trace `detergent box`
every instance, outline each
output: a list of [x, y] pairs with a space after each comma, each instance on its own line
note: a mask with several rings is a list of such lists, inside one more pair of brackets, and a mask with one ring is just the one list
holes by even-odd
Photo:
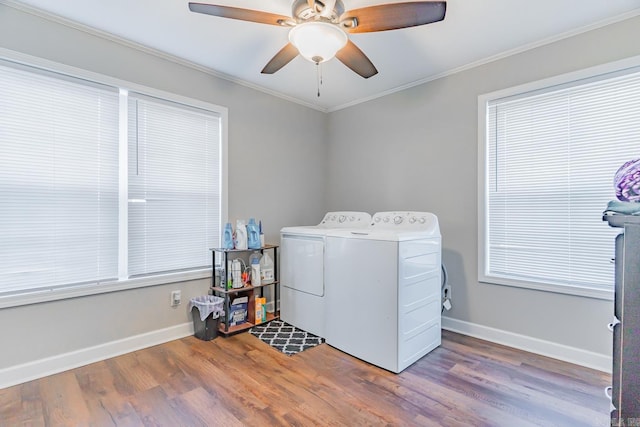
[[245, 323], [247, 319], [248, 297], [240, 297], [233, 299], [230, 306], [229, 321], [231, 326], [239, 325]]

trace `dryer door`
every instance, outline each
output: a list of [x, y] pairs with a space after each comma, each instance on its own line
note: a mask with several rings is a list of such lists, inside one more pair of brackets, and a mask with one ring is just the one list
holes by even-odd
[[324, 296], [324, 237], [320, 236], [309, 236], [291, 235], [283, 234], [281, 240], [281, 286], [301, 292], [317, 296]]

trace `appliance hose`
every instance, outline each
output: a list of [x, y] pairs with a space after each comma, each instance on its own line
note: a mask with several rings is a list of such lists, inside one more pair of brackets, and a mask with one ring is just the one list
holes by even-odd
[[441, 312], [444, 312], [445, 308], [446, 305], [449, 310], [451, 307], [450, 301], [448, 304], [446, 304], [450, 299], [449, 295], [446, 292], [446, 290], [448, 282], [448, 275], [446, 267], [443, 262], [442, 264], [441, 262], [442, 278], [441, 290], [442, 300], [442, 305]]

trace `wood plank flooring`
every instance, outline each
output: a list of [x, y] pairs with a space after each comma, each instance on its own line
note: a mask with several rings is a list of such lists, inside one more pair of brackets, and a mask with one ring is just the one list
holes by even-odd
[[398, 375], [377, 368], [345, 354], [325, 344], [292, 356], [283, 355], [247, 333], [206, 342], [190, 337], [135, 352], [13, 387], [0, 390], [0, 426], [278, 426], [509, 426], [606, 426], [610, 424], [608, 402], [602, 390], [610, 383], [610, 375], [443, 330], [443, 345]]

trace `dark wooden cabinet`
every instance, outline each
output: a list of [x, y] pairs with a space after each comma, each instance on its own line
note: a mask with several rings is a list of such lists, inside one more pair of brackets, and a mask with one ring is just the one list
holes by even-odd
[[611, 426], [625, 426], [640, 425], [640, 217], [616, 215], [617, 218], [605, 217], [611, 226], [621, 228], [622, 232], [617, 236], [615, 244], [615, 285], [614, 320], [609, 326], [613, 333], [613, 360], [612, 383], [610, 394], [612, 406], [611, 419]]

